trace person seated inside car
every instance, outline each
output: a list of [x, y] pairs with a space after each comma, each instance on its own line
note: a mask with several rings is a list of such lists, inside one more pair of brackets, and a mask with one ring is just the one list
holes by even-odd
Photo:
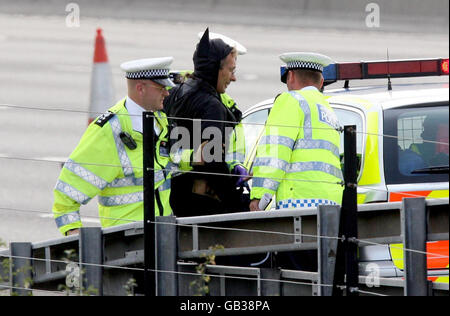
[[423, 139], [423, 143], [412, 143], [409, 149], [422, 157], [427, 167], [440, 166], [449, 165], [449, 148], [448, 144], [449, 136], [449, 132], [448, 117], [435, 114], [430, 114], [425, 119], [423, 123], [423, 131], [421, 134], [421, 138]]

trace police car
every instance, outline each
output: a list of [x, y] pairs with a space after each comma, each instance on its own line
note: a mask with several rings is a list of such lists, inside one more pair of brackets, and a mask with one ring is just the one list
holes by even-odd
[[[345, 81], [344, 88], [324, 91], [339, 120], [340, 126], [357, 125], [358, 185], [358, 203], [391, 202], [400, 201], [405, 197], [449, 198], [449, 192], [449, 87], [448, 78], [437, 83], [418, 83], [399, 84], [391, 83], [391, 79], [398, 78], [448, 75], [449, 59], [424, 59], [422, 60], [402, 60], [331, 64], [323, 70], [325, 85], [340, 81]], [[243, 118], [246, 140], [246, 164], [250, 169], [256, 153], [258, 141], [261, 136], [265, 122], [273, 105], [274, 99], [268, 99], [253, 106], [244, 113]], [[402, 244], [388, 246], [368, 246], [361, 250], [359, 259], [377, 260], [381, 267], [380, 276], [393, 277], [402, 275], [403, 261]], [[449, 246], [448, 241], [429, 242], [427, 248], [428, 252], [441, 254], [447, 258], [428, 258], [429, 275], [431, 280], [439, 282], [448, 282]], [[350, 87], [352, 81], [377, 78], [386, 78], [381, 85]], [[341, 157], [343, 157], [343, 134], [341, 140]], [[286, 70], [282, 66], [281, 75]]]

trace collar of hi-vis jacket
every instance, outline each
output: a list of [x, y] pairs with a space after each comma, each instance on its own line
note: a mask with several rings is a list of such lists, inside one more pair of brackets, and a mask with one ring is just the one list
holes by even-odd
[[[133, 130], [138, 132], [143, 133], [142, 114], [142, 113], [146, 111], [146, 110], [139, 105], [129, 97], [127, 96], [126, 100], [125, 101], [125, 106], [129, 114], [131, 120], [132, 128]], [[160, 134], [162, 130], [161, 126], [159, 126], [158, 122], [158, 118], [160, 118], [160, 114], [157, 110], [157, 112], [154, 112], [157, 119], [155, 120], [154, 121], [154, 128], [156, 135]]]

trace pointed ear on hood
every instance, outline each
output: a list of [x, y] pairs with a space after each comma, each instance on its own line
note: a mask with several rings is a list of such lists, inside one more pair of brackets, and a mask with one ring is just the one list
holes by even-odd
[[207, 28], [204, 33], [199, 43], [198, 44], [197, 49], [198, 57], [207, 57], [209, 54], [209, 48], [210, 44], [209, 37], [209, 28]]
[[209, 28], [207, 28], [204, 33], [197, 46], [193, 56], [194, 70], [194, 76], [203, 79], [215, 88], [217, 84], [217, 79], [220, 66], [220, 61], [228, 56], [228, 55], [232, 50], [232, 48], [220, 39], [209, 40]]

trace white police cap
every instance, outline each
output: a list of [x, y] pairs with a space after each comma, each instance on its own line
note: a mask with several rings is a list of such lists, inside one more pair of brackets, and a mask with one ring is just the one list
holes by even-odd
[[151, 58], [135, 60], [122, 63], [120, 66], [123, 71], [125, 71], [127, 79], [146, 79], [151, 80], [166, 87], [173, 87], [176, 85], [169, 79], [170, 66], [173, 61], [173, 57], [161, 57], [159, 58]]
[[279, 57], [282, 61], [286, 63], [287, 69], [302, 69], [313, 70], [323, 72], [323, 68], [327, 66], [333, 62], [331, 58], [327, 56], [321, 54], [308, 52], [291, 52], [289, 53], [285, 53], [280, 55]]
[[[231, 47], [235, 48], [237, 52], [239, 55], [243, 55], [247, 53], [247, 50], [243, 45], [236, 41], [224, 35], [217, 33], [209, 32], [209, 39], [211, 40], [216, 39], [220, 39], [224, 41], [225, 43]], [[197, 36], [201, 39], [204, 33], [205, 32], [199, 32]]]

